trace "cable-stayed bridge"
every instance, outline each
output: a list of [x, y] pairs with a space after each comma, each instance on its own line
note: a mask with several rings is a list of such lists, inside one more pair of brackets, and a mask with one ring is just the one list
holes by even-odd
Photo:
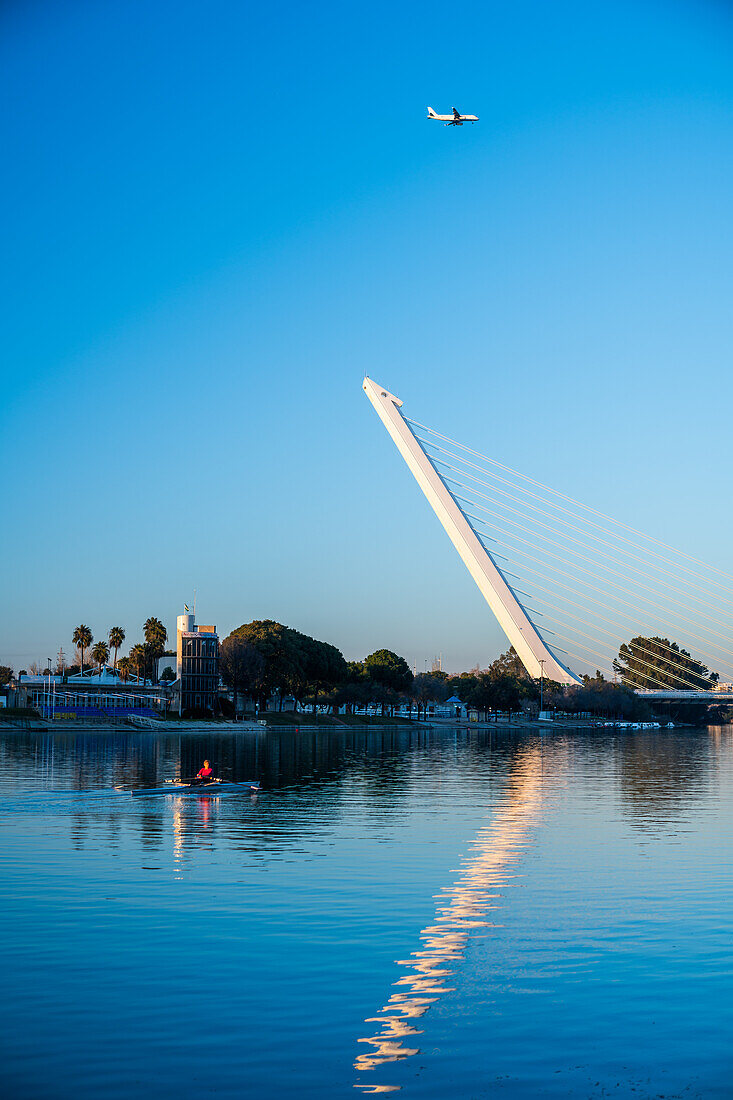
[[[365, 392], [530, 676], [569, 685], [580, 685], [582, 673], [600, 671], [609, 678], [618, 678], [649, 700], [733, 703], [733, 577], [634, 529], [403, 415], [401, 400], [367, 377], [362, 384]], [[614, 659], [624, 645], [624, 662]]]

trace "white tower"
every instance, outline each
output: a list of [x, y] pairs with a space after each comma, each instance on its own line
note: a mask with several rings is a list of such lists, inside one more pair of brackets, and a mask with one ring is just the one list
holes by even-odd
[[194, 633], [196, 629], [195, 626], [195, 616], [187, 611], [177, 617], [177, 645], [176, 649], [177, 659], [177, 679], [180, 680], [182, 672], [182, 635], [188, 633]]
[[562, 684], [581, 684], [580, 679], [557, 659], [542, 638], [507, 582], [435, 468], [424, 449], [400, 412], [402, 401], [365, 376], [363, 388], [423, 492], [529, 674], [534, 678], [544, 677]]

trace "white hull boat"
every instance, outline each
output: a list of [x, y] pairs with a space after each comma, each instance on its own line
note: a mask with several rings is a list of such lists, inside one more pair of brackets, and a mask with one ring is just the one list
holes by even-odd
[[255, 793], [261, 789], [259, 781], [234, 782], [220, 781], [216, 780], [208, 783], [182, 783], [170, 782], [161, 787], [147, 788], [131, 788], [121, 785], [114, 787], [118, 792], [135, 796], [162, 795], [174, 795], [217, 796], [224, 793], [235, 792], [242, 792]]

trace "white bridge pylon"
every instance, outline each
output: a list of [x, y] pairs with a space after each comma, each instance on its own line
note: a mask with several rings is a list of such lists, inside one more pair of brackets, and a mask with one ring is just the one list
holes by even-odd
[[544, 677], [565, 685], [580, 685], [580, 679], [555, 656], [529, 618], [506, 579], [477, 535], [469, 521], [400, 411], [402, 401], [366, 376], [362, 387], [398, 449], [510, 642], [532, 678]]

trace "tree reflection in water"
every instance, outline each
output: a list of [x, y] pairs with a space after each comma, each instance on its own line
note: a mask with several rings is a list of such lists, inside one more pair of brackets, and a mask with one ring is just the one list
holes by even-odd
[[710, 761], [712, 738], [700, 735], [699, 731], [684, 731], [666, 736], [646, 733], [625, 736], [618, 739], [616, 747], [619, 789], [623, 811], [631, 825], [647, 829], [655, 827], [668, 828], [695, 813], [695, 805], [705, 797], [710, 778]]
[[[408, 972], [394, 983], [395, 991], [375, 1016], [367, 1018], [366, 1023], [380, 1025], [375, 1033], [358, 1041], [372, 1049], [357, 1056], [354, 1066], [359, 1073], [375, 1070], [386, 1064], [401, 1062], [420, 1052], [413, 1040], [423, 1032], [412, 1022], [419, 1020], [440, 996], [451, 991], [448, 980], [454, 972], [453, 967], [463, 959], [470, 937], [476, 930], [493, 927], [488, 915], [497, 909], [502, 889], [510, 884], [518, 857], [527, 844], [531, 827], [537, 822], [542, 796], [542, 748], [528, 746], [517, 752], [503, 802], [488, 825], [479, 831], [472, 848], [472, 853], [458, 872], [457, 881], [439, 893], [435, 922], [420, 932], [422, 948], [397, 964]], [[366, 1093], [399, 1091], [400, 1085], [357, 1082], [354, 1087]]]

